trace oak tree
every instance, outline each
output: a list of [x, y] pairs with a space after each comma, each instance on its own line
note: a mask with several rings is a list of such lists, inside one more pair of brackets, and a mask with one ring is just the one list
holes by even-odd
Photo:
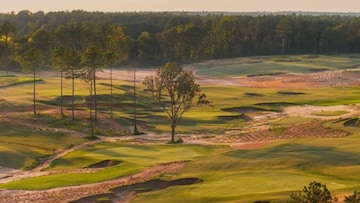
[[184, 70], [180, 64], [173, 62], [168, 62], [166, 65], [158, 69], [155, 76], [150, 76], [146, 77], [143, 83], [151, 94], [154, 101], [159, 105], [160, 105], [170, 119], [171, 121], [171, 142], [175, 142], [175, 130], [179, 122], [182, 118], [184, 113], [188, 111], [195, 105], [208, 105], [211, 103], [206, 99], [206, 95], [200, 90], [200, 85], [196, 83], [194, 75], [192, 71], [188, 71]]

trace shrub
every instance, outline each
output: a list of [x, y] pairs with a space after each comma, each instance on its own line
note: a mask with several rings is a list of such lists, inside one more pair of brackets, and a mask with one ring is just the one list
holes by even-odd
[[299, 193], [292, 193], [289, 197], [297, 203], [330, 203], [337, 202], [337, 197], [333, 198], [331, 195], [330, 191], [327, 189], [326, 185], [321, 185], [323, 184], [313, 181], [315, 182], [310, 183], [308, 187], [304, 186], [304, 190], [297, 192]]
[[344, 202], [347, 203], [360, 203], [360, 192], [354, 191], [354, 194], [350, 196], [345, 197], [345, 198]]

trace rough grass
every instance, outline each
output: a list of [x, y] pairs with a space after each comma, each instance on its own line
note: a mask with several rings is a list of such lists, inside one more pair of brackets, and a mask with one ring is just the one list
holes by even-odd
[[0, 154], [0, 165], [3, 166], [12, 168], [23, 169], [31, 166], [35, 163], [38, 158], [46, 156], [53, 154], [55, 149], [61, 149], [66, 148], [74, 144], [83, 142], [82, 139], [75, 138], [59, 133], [55, 133], [43, 131], [37, 131], [24, 127], [18, 126], [14, 126], [10, 124], [0, 123], [0, 137], [1, 141], [0, 146], [1, 151]]

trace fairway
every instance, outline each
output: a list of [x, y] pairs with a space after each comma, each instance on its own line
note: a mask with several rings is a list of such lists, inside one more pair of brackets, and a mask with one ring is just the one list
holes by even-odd
[[[287, 200], [291, 191], [299, 190], [309, 182], [316, 181], [326, 184], [333, 193], [340, 193], [355, 190], [360, 187], [359, 182], [359, 178], [354, 177], [354, 174], [358, 173], [360, 161], [358, 154], [359, 150], [352, 145], [351, 140], [340, 140], [343, 147], [339, 149], [334, 147], [338, 143], [335, 141], [327, 141], [325, 147], [317, 144], [324, 141], [319, 140], [310, 140], [284, 141], [275, 143], [263, 149], [258, 149], [249, 151], [240, 150], [232, 151], [203, 159], [194, 160], [185, 167], [181, 172], [181, 177], [200, 177], [205, 181], [201, 184], [188, 186], [185, 188], [171, 188], [157, 192], [140, 194], [134, 202], [140, 202], [151, 199], [155, 200], [161, 197], [165, 201], [171, 201], [174, 197], [191, 202], [252, 202], [262, 200], [271, 200], [276, 201]], [[351, 171], [351, 176], [347, 171]]]
[[193, 65], [197, 69], [197, 74], [211, 76], [231, 76], [244, 75], [248, 76], [273, 75], [288, 73], [308, 73], [328, 70], [345, 69], [351, 67], [360, 63], [360, 59], [344, 55], [342, 56], [329, 56], [321, 55], [312, 57], [305, 55], [300, 55], [296, 56], [266, 56], [246, 58], [229, 59], [221, 60], [217, 60], [195, 64]]
[[[32, 113], [32, 84], [27, 75], [9, 76], [0, 77], [0, 109], [3, 113], [0, 117], [0, 164], [1, 168], [0, 197], [12, 199], [5, 192], [19, 191], [17, 197], [23, 200], [30, 197], [33, 202], [40, 201], [40, 196], [51, 202], [60, 196], [66, 202], [84, 198], [112, 199], [119, 187], [130, 186], [153, 181], [200, 180], [193, 184], [181, 184], [152, 190], [148, 188], [136, 188], [129, 191], [130, 196], [124, 195], [125, 200], [133, 202], [247, 202], [265, 201], [272, 202], [285, 202], [290, 200], [290, 194], [300, 190], [311, 182], [316, 181], [326, 185], [333, 195], [342, 198], [360, 189], [360, 172], [359, 123], [360, 73], [354, 65], [360, 64], [360, 58], [343, 55], [335, 56], [315, 55], [296, 55], [292, 56], [275, 56], [253, 57], [206, 61], [201, 63], [190, 64], [186, 67], [193, 70], [202, 90], [212, 102], [210, 106], [195, 107], [185, 113], [176, 129], [176, 138], [182, 141], [177, 144], [169, 144], [170, 128], [168, 116], [152, 101], [142, 82], [147, 75], [154, 74], [154, 70], [137, 69], [136, 105], [134, 101], [133, 70], [119, 68], [114, 70], [113, 94], [111, 105], [109, 70], [105, 69], [98, 74], [97, 83], [98, 120], [94, 127], [96, 138], [90, 136], [89, 93], [88, 84], [79, 79], [75, 80], [74, 122], [71, 117], [72, 103], [72, 80], [64, 80], [63, 93], [64, 115], [60, 115], [60, 86], [58, 73], [40, 74], [36, 82], [37, 116]], [[140, 135], [133, 135], [135, 114]]]

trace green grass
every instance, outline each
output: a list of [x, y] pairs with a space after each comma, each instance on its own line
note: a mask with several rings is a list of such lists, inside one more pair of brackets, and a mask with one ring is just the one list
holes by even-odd
[[[182, 170], [170, 176], [165, 175], [160, 177], [171, 179], [186, 177], [199, 177], [205, 181], [195, 185], [171, 187], [164, 190], [139, 194], [134, 202], [186, 202], [252, 202], [260, 200], [286, 201], [291, 192], [300, 190], [310, 182], [317, 181], [327, 185], [333, 194], [350, 193], [360, 189], [360, 179], [358, 175], [360, 171], [360, 149], [358, 145], [360, 136], [359, 127], [344, 127], [344, 121], [335, 122], [330, 121], [324, 126], [350, 132], [347, 138], [306, 139], [273, 141], [268, 146], [250, 150], [235, 150], [225, 146], [167, 145], [135, 145], [120, 143], [108, 143], [98, 144], [69, 154], [53, 163], [51, 170], [73, 169], [82, 168], [106, 159], [120, 160], [120, 164], [92, 174], [66, 174], [46, 176], [11, 182], [0, 186], [2, 188], [31, 189], [41, 189], [83, 184], [97, 182], [135, 173], [147, 167], [166, 162], [190, 160]], [[358, 104], [360, 96], [360, 87], [331, 87], [304, 89], [292, 89], [291, 92], [300, 94], [288, 94], [282, 89], [218, 86], [209, 85], [201, 87], [215, 106], [195, 108], [185, 114], [183, 119], [177, 129], [178, 133], [193, 133], [220, 132], [233, 127], [240, 127], [248, 124], [241, 120], [225, 121], [219, 116], [235, 116], [241, 113], [223, 110], [242, 107], [252, 107], [272, 111], [281, 111], [284, 106], [293, 105], [310, 105], [327, 106], [343, 104]], [[248, 61], [244, 59], [234, 59], [212, 63], [194, 64], [198, 74], [222, 76], [274, 74], [281, 72], [309, 72], [342, 68], [360, 63], [360, 58], [352, 58], [345, 56], [320, 56], [316, 57], [296, 56], [255, 57]], [[60, 134], [37, 131], [22, 127], [0, 124], [0, 137], [2, 141], [0, 145], [0, 165], [16, 168], [25, 168], [31, 166], [39, 157], [51, 154], [54, 149], [64, 148], [84, 141]], [[170, 132], [169, 122], [164, 113], [156, 111], [147, 96], [140, 89], [138, 111], [140, 120], [156, 128], [150, 129], [159, 132]], [[28, 106], [32, 104], [32, 87], [31, 83], [0, 88], [1, 108]], [[131, 83], [115, 80], [115, 103], [119, 105], [114, 113], [115, 119], [128, 126], [132, 126], [132, 94], [126, 91]], [[41, 104], [56, 107], [59, 103], [59, 78], [45, 78], [41, 83], [37, 83], [37, 97]], [[102, 111], [108, 111], [107, 100], [110, 91], [106, 80], [99, 80], [98, 91]], [[309, 121], [313, 119], [298, 117], [290, 117], [285, 119], [270, 121], [271, 126], [290, 125]], [[84, 105], [85, 99], [89, 93], [83, 83], [77, 80], [76, 85], [77, 104]], [[71, 95], [71, 84], [69, 80], [65, 80], [64, 95]], [[341, 115], [347, 112], [316, 112], [324, 116]]]
[[[294, 105], [307, 105], [327, 106], [343, 104], [354, 104], [358, 103], [360, 96], [360, 89], [357, 87], [335, 87], [304, 89], [295, 89], [290, 91], [303, 94], [283, 94], [284, 89], [218, 86], [202, 86], [203, 92], [207, 94], [207, 98], [213, 102], [213, 107], [204, 107], [194, 108], [190, 111], [184, 114], [184, 119], [180, 123], [177, 129], [179, 133], [194, 133], [207, 131], [212, 132], [219, 132], [229, 127], [242, 125], [243, 120], [231, 121], [225, 121], [219, 116], [238, 116], [239, 112], [229, 112], [222, 110], [227, 108], [246, 107], [252, 107], [272, 111], [281, 111], [283, 106]], [[154, 105], [148, 95], [143, 92], [141, 86], [139, 86], [138, 105], [137, 111], [139, 121], [146, 122], [149, 126], [153, 126], [156, 132], [169, 132], [169, 123], [165, 113], [154, 111]], [[127, 82], [119, 81], [115, 81], [114, 85], [119, 88], [114, 88], [114, 102], [115, 106], [114, 113], [114, 118], [126, 126], [133, 126], [133, 97], [129, 92], [125, 92], [124, 87], [131, 85]], [[3, 95], [0, 108], [6, 109], [24, 106], [30, 106], [32, 103], [32, 84], [26, 84], [4, 88], [0, 88], [0, 95]], [[45, 77], [42, 82], [37, 84], [37, 97], [38, 105], [57, 107], [60, 103], [59, 95], [60, 89], [58, 78], [49, 78]], [[99, 80], [98, 90], [100, 111], [109, 113], [109, 103], [108, 99], [109, 91], [109, 87], [105, 84], [110, 81], [103, 80]], [[76, 104], [83, 112], [85, 109], [85, 99], [89, 93], [82, 81], [76, 80]], [[64, 80], [64, 94], [67, 98], [71, 95], [71, 80]], [[262, 96], [247, 96], [248, 93], [260, 95]], [[160, 115], [164, 119], [157, 119]], [[69, 101], [64, 103], [69, 106]]]
[[166, 202], [212, 202], [251, 202], [262, 200], [284, 201], [289, 199], [290, 192], [302, 190], [303, 186], [313, 181], [320, 182], [327, 185], [332, 194], [351, 193], [360, 187], [360, 179], [357, 175], [360, 171], [360, 149], [353, 138], [324, 139], [314, 138], [310, 139], [288, 140], [276, 141], [262, 148], [250, 150], [235, 150], [225, 146], [168, 145], [135, 145], [116, 143], [106, 143], [95, 145], [86, 149], [75, 151], [56, 161], [52, 169], [57, 170], [68, 168], [81, 168], [105, 159], [113, 159], [123, 161], [120, 165], [107, 168], [102, 171], [90, 174], [67, 174], [47, 176], [22, 180], [2, 185], [1, 188], [31, 189], [41, 189], [90, 183], [114, 178], [134, 173], [152, 165], [171, 161], [190, 160], [182, 170], [170, 176], [164, 174], [162, 178], [173, 179], [188, 177], [194, 177], [203, 179], [202, 183], [186, 186], [171, 187], [163, 190], [138, 194], [134, 202], [156, 202], [160, 200]]
[[[345, 192], [351, 193], [360, 187], [358, 174], [360, 167], [359, 149], [352, 143], [351, 139], [330, 140], [314, 139], [305, 139], [296, 141], [278, 141], [271, 145], [264, 148], [252, 150], [236, 150], [192, 161], [184, 169], [179, 172], [179, 177], [196, 177], [204, 179], [203, 183], [188, 186], [178, 187], [174, 187], [159, 191], [139, 194], [134, 202], [156, 202], [160, 199], [165, 202], [185, 202], [251, 202], [262, 200], [284, 201], [289, 199], [290, 192], [302, 190], [303, 186], [313, 181], [317, 181], [327, 185], [332, 194], [337, 194]], [[337, 147], [338, 143], [343, 146]]]
[[[0, 78], [0, 88], [8, 87], [17, 85], [29, 83], [33, 83], [33, 78], [31, 77], [25, 77], [7, 76], [3, 76], [1, 77]], [[35, 81], [38, 82], [42, 81], [42, 79], [40, 78], [35, 78]]]
[[312, 113], [312, 115], [319, 116], [338, 116], [343, 115], [348, 113], [350, 112], [344, 111], [318, 111], [320, 112], [316, 112]]
[[276, 125], [288, 125], [301, 123], [308, 122], [309, 122], [315, 119], [311, 118], [297, 117], [286, 117], [288, 118], [284, 118], [279, 120], [270, 121], [269, 123]]
[[[52, 170], [70, 169], [83, 168], [95, 163], [105, 160], [117, 160], [122, 161], [119, 165], [107, 168], [96, 173], [80, 174], [62, 174], [32, 178], [22, 180], [0, 185], [0, 188], [23, 189], [42, 189], [68, 186], [85, 184], [108, 180], [123, 176], [132, 174], [143, 170], [147, 167], [156, 165], [157, 164], [178, 161], [192, 160], [201, 157], [205, 157], [224, 151], [228, 151], [229, 147], [202, 146], [190, 145], [192, 146], [182, 145], [147, 145], [143, 146], [137, 145], [129, 145], [118, 143], [103, 143], [81, 150], [75, 151], [53, 162]], [[35, 182], [40, 184], [32, 184]]]
[[326, 56], [322, 55], [311, 57], [303, 55], [296, 56], [267, 56], [261, 57], [241, 58], [218, 60], [211, 62], [205, 62], [192, 65], [196, 70], [197, 74], [211, 76], [227, 76], [246, 75], [250, 76], [255, 75], [268, 75], [282, 73], [291, 73], [295, 72], [300, 73], [306, 73], [325, 70], [331, 70], [348, 67], [359, 64], [360, 63], [360, 59], [345, 55], [335, 56]]
[[[200, 146], [164, 145], [152, 146], [138, 146], [122, 144], [104, 143], [88, 148], [85, 150], [79, 150], [75, 152], [69, 154], [63, 158], [55, 161], [53, 169], [57, 170], [60, 169], [72, 167], [75, 168], [84, 167], [91, 164], [98, 162], [102, 160], [111, 159], [119, 159], [127, 163], [138, 164], [142, 166], [150, 166], [158, 163], [194, 159], [192, 158], [207, 155], [214, 150], [211, 146], [207, 148], [204, 148]], [[81, 160], [78, 158], [81, 157]]]
[[10, 124], [0, 123], [0, 140], [1, 138], [0, 147], [0, 165], [3, 166], [13, 168], [22, 169], [30, 167], [37, 162], [36, 160], [41, 157], [47, 156], [53, 154], [54, 150], [57, 149], [66, 148], [74, 144], [78, 144], [84, 141], [81, 139], [75, 138], [65, 135], [61, 133], [54, 133], [43, 131], [36, 131], [25, 127], [19, 126], [14, 126]]
[[[112, 179], [126, 175], [133, 174], [140, 171], [145, 168], [141, 167], [128, 163], [125, 165], [121, 165], [108, 168], [99, 172], [93, 173], [75, 173], [59, 174], [48, 176], [43, 176], [35, 178], [30, 178], [17, 181], [13, 181], [13, 182], [0, 185], [0, 188], [14, 189], [18, 189], [35, 190], [53, 188], [78, 185], [93, 183]], [[36, 184], [33, 183], [36, 182]]]

